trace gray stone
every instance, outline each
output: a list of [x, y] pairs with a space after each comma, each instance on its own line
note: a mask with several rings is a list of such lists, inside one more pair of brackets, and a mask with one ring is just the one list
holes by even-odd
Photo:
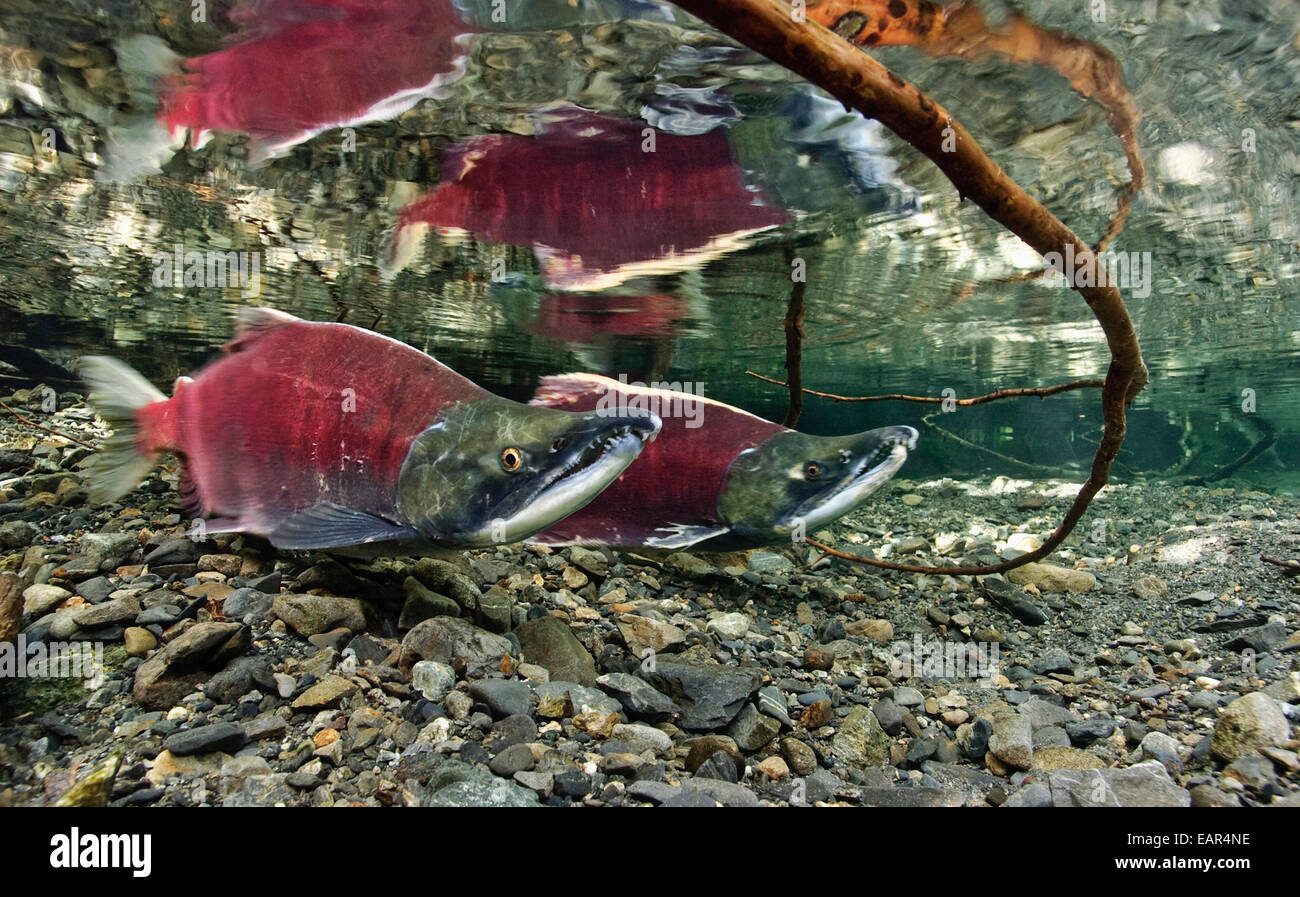
[[1041, 728], [1051, 726], [1062, 727], [1069, 723], [1078, 721], [1080, 715], [1069, 709], [1035, 697], [1017, 707], [1018, 712], [1029, 720], [1031, 727], [1035, 732]]
[[560, 680], [553, 680], [549, 682], [537, 684], [534, 690], [540, 702], [557, 700], [568, 694], [575, 714], [590, 711], [606, 714], [622, 712], [622, 706], [619, 700], [593, 688], [589, 688], [577, 683]]
[[[696, 777], [682, 783], [683, 794], [693, 794], [703, 795], [726, 807], [760, 807], [760, 801], [754, 793], [743, 785], [722, 780]], [[674, 801], [664, 801], [664, 806], [672, 806]]]
[[403, 587], [405, 598], [398, 622], [398, 629], [409, 630], [424, 620], [439, 616], [459, 617], [462, 609], [454, 600], [429, 589], [413, 576], [408, 576], [404, 582]]
[[628, 744], [635, 753], [642, 753], [648, 751], [657, 754], [666, 753], [672, 749], [672, 739], [665, 733], [652, 727], [641, 724], [616, 724], [611, 735], [612, 740]]
[[479, 588], [466, 572], [454, 564], [433, 558], [421, 558], [415, 565], [413, 569], [414, 576], [425, 586], [435, 593], [449, 597], [459, 605], [463, 614], [473, 614], [477, 609], [481, 594]]
[[903, 729], [904, 725], [903, 710], [893, 701], [887, 698], [879, 701], [873, 706], [873, 712], [883, 730], [891, 736], [898, 735]]
[[1161, 807], [1185, 807], [1190, 805], [1191, 799], [1189, 792], [1174, 783], [1163, 765], [1155, 761], [1147, 761], [1131, 767], [1096, 770], [1055, 770], [1047, 773], [1047, 784], [1051, 792], [1054, 806], [1067, 806], [1087, 807], [1095, 806], [1126, 807], [1150, 806]]
[[365, 617], [361, 603], [357, 599], [340, 597], [335, 595], [313, 595], [288, 593], [274, 597], [273, 613], [299, 635], [305, 638], [339, 628], [344, 628], [354, 633], [365, 631]]
[[602, 578], [608, 575], [608, 563], [604, 555], [598, 552], [578, 546], [574, 546], [569, 549], [569, 559], [571, 563], [591, 575]]
[[535, 760], [531, 750], [526, 744], [516, 744], [507, 747], [496, 755], [489, 763], [489, 767], [494, 774], [503, 778], [511, 778], [518, 772], [532, 770], [535, 766]]
[[134, 621], [142, 611], [138, 597], [130, 595], [115, 600], [73, 611], [70, 617], [79, 627], [85, 629], [94, 629], [110, 625]]
[[666, 696], [656, 690], [642, 679], [627, 673], [615, 672], [598, 677], [596, 683], [604, 691], [619, 701], [630, 718], [656, 722], [670, 719], [677, 711], [676, 705]]
[[683, 728], [694, 731], [711, 731], [725, 727], [739, 712], [744, 703], [754, 695], [761, 683], [761, 673], [756, 669], [658, 658], [654, 670], [644, 672], [643, 677], [656, 689], [670, 698], [682, 710], [678, 724]]
[[432, 781], [430, 787], [431, 793], [425, 802], [425, 806], [440, 807], [538, 807], [536, 793], [511, 781], [493, 776], [484, 771], [484, 776], [470, 775], [434, 790]]
[[251, 588], [239, 588], [228, 594], [225, 598], [222, 605], [222, 614], [229, 619], [242, 620], [250, 616], [258, 618], [265, 618], [272, 610], [274, 603], [274, 596], [266, 594]]
[[404, 636], [399, 666], [407, 672], [415, 662], [422, 659], [435, 660], [450, 664], [455, 670], [463, 665], [466, 677], [478, 678], [500, 670], [503, 658], [513, 654], [513, 644], [502, 636], [487, 632], [460, 618], [436, 617], [420, 623]]
[[992, 720], [993, 729], [989, 741], [989, 751], [1005, 764], [1017, 769], [1029, 769], [1032, 764], [1033, 750], [1033, 734], [1029, 719], [1014, 713], [1002, 713]]
[[496, 679], [480, 679], [470, 684], [469, 691], [470, 696], [488, 706], [496, 719], [518, 714], [528, 714], [531, 709], [530, 690], [524, 683], [512, 680]]
[[169, 709], [208, 678], [207, 670], [222, 667], [229, 660], [247, 650], [251, 643], [251, 634], [246, 626], [239, 623], [206, 622], [197, 624], [158, 650], [136, 669], [132, 694], [138, 704], [149, 709]]
[[515, 630], [526, 661], [540, 665], [550, 673], [551, 679], [575, 682], [590, 688], [598, 685], [594, 659], [565, 622], [548, 615], [534, 620], [525, 621]]
[[412, 666], [412, 686], [430, 701], [441, 702], [454, 687], [456, 680], [455, 672], [449, 665], [436, 661], [419, 661]]
[[1275, 746], [1289, 740], [1289, 725], [1276, 700], [1261, 692], [1253, 692], [1233, 701], [1221, 711], [1214, 728], [1211, 750], [1215, 757], [1227, 762], [1255, 753], [1261, 748]]
[[1152, 731], [1146, 734], [1140, 743], [1139, 748], [1144, 759], [1153, 759], [1161, 763], [1172, 776], [1178, 775], [1182, 769], [1178, 741], [1164, 732]]
[[777, 720], [783, 729], [794, 729], [794, 724], [787, 712], [787, 704], [784, 694], [777, 688], [771, 686], [759, 689], [757, 696], [757, 708], [760, 712]]
[[1036, 782], [1023, 787], [1006, 799], [1001, 806], [1006, 807], [1050, 807], [1054, 805], [1051, 791], [1046, 787]]
[[831, 744], [831, 754], [852, 767], [870, 767], [886, 765], [889, 759], [889, 747], [890, 739], [875, 715], [864, 707], [858, 705], [853, 707], [841, 722]]
[[244, 730], [232, 722], [218, 722], [177, 732], [164, 740], [163, 747], [175, 756], [187, 756], [215, 752], [232, 752], [239, 749], [247, 741]]
[[750, 703], [745, 703], [727, 730], [741, 750], [750, 753], [759, 751], [775, 738], [780, 730], [780, 723], [770, 716], [761, 713]]

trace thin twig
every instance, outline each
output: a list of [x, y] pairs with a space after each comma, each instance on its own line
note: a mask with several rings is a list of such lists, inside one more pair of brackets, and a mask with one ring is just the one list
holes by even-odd
[[28, 419], [3, 402], [0, 402], [0, 407], [12, 414], [16, 419], [25, 424], [59, 437], [86, 448], [94, 450], [94, 446], [88, 444], [76, 438]]
[[1029, 470], [1041, 473], [1056, 474], [1061, 472], [1061, 468], [1025, 462], [1013, 457], [976, 444], [962, 438], [935, 423], [931, 420], [935, 413], [922, 417], [921, 423], [939, 435], [957, 443], [965, 448], [985, 454], [1007, 463], [1013, 464]]
[[[803, 326], [804, 314], [804, 301], [806, 289], [806, 270], [801, 277], [794, 277], [792, 272], [792, 286], [784, 322], [786, 342], [786, 365], [789, 387], [789, 400], [783, 426], [792, 429], [796, 426], [801, 415], [803, 400], [801, 357], [802, 342], [805, 335]], [[789, 258], [793, 265], [794, 258], [792, 251]]]
[[[846, 396], [804, 388], [804, 393], [841, 402], [872, 402], [893, 400], [940, 404], [950, 401], [959, 406], [971, 406], [1004, 398], [1029, 396], [1046, 397], [1065, 391], [1089, 388], [1103, 388], [1106, 382], [1101, 379], [1082, 379], [1047, 387], [1035, 388], [1030, 387], [1001, 389], [989, 394], [962, 399], [942, 397], [915, 396], [903, 394], [888, 394], [869, 396]], [[747, 370], [746, 374], [760, 380], [786, 388], [787, 383]]]
[[1205, 477], [1204, 482], [1215, 482], [1223, 479], [1236, 472], [1273, 445], [1276, 439], [1276, 434], [1272, 425], [1262, 418], [1249, 418], [1261, 432], [1260, 438], [1244, 453], [1233, 461], [1227, 464]]
[[1294, 559], [1282, 560], [1266, 555], [1261, 554], [1259, 560], [1282, 568], [1283, 574], [1289, 577], [1300, 575], [1300, 562]]

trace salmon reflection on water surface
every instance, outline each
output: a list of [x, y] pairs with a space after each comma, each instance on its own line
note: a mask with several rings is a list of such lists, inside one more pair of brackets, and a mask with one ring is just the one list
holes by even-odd
[[606, 289], [635, 276], [666, 273], [695, 267], [743, 245], [747, 236], [788, 222], [789, 213], [768, 203], [762, 193], [748, 187], [722, 130], [686, 137], [657, 131], [645, 124], [570, 108], [539, 117], [535, 137], [491, 134], [469, 139], [444, 151], [442, 185], [402, 210], [382, 261], [388, 275], [403, 269], [429, 226], [443, 233], [466, 232], [498, 243], [534, 247], [547, 286], [569, 290]]
[[464, 35], [476, 30], [467, 24], [449, 0], [264, 0], [231, 13], [242, 29], [229, 47], [184, 61], [185, 74], [164, 80], [159, 117], [177, 138], [187, 129], [191, 145], [199, 146], [212, 131], [244, 133], [253, 141], [253, 160], [282, 154], [288, 148], [330, 128], [391, 119], [464, 74], [466, 63]]

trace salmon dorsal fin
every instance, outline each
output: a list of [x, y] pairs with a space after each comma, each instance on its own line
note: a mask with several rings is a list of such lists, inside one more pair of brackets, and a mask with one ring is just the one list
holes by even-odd
[[288, 324], [300, 322], [303, 320], [288, 313], [265, 307], [241, 308], [237, 315], [235, 338], [223, 346], [223, 350], [228, 353], [240, 351], [265, 334]]
[[549, 407], [562, 408], [595, 391], [604, 391], [611, 388], [618, 389], [627, 387], [617, 381], [599, 375], [571, 373], [542, 377], [529, 404]]

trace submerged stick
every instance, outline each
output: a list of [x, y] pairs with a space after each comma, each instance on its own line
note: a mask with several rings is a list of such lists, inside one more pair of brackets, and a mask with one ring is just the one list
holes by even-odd
[[806, 277], [796, 277], [792, 276], [792, 286], [784, 322], [786, 342], [786, 365], [789, 393], [789, 400], [783, 425], [791, 429], [795, 428], [801, 415], [803, 400], [801, 357], [802, 342], [805, 335], [803, 326], [804, 316], [804, 300], [806, 289]]
[[26, 418], [8, 405], [0, 401], [0, 409], [7, 411], [15, 418], [22, 423], [67, 440], [73, 443], [91, 450], [95, 447], [76, 438]]
[[[1095, 253], [1070, 229], [1001, 170], [981, 149], [972, 135], [938, 103], [839, 36], [805, 19], [801, 12], [778, 0], [676, 0], [676, 4], [757, 52], [823, 88], [847, 107], [876, 119], [931, 159], [960, 192], [1043, 256], [1073, 250], [1077, 266], [1098, 265]], [[998, 565], [950, 568], [901, 565], [835, 552], [834, 556], [876, 566], [931, 574], [978, 575], [1001, 572], [1047, 557], [1067, 537], [1104, 484], [1126, 433], [1126, 407], [1149, 381], [1132, 321], [1116, 286], [1075, 286], [1103, 328], [1112, 358], [1101, 395], [1105, 428], [1089, 474], [1064, 518], [1040, 548]]]
[[[1000, 389], [988, 394], [961, 399], [900, 394], [886, 394], [870, 396], [846, 396], [804, 388], [803, 393], [840, 402], [871, 402], [892, 400], [939, 404], [950, 401], [959, 406], [971, 406], [1011, 397], [1036, 397], [1043, 398], [1066, 391], [1090, 388], [1103, 388], [1105, 381], [1101, 379], [1082, 379], [1046, 387], [1029, 387]], [[772, 384], [784, 387], [788, 384], [752, 371], [746, 371], [747, 375]]]

